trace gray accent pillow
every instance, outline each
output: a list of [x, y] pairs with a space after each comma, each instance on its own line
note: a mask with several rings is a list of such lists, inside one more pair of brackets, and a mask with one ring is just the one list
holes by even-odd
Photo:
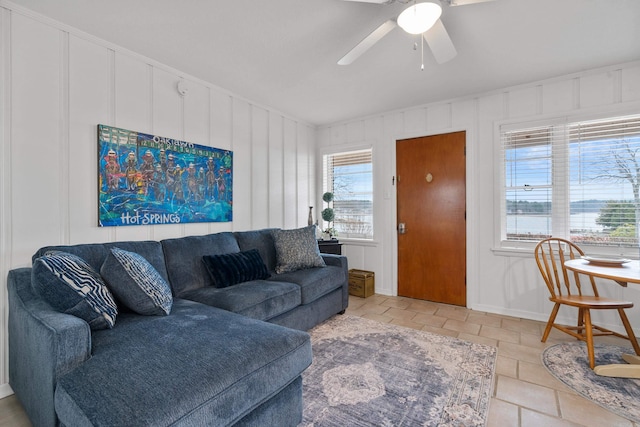
[[278, 274], [287, 272], [316, 267], [325, 267], [326, 265], [320, 253], [316, 239], [315, 226], [311, 225], [303, 228], [287, 230], [276, 229], [272, 230], [272, 234], [276, 251], [277, 264], [275, 270]]
[[100, 273], [115, 296], [124, 306], [141, 315], [168, 315], [172, 309], [173, 299], [170, 287], [153, 266], [141, 255], [114, 247], [110, 251], [101, 268]]
[[55, 309], [61, 312], [73, 315], [86, 321], [92, 330], [109, 329], [114, 326], [118, 311], [114, 298], [99, 274], [85, 261], [76, 255], [59, 251], [50, 251], [34, 260], [32, 271], [32, 284], [37, 293]]

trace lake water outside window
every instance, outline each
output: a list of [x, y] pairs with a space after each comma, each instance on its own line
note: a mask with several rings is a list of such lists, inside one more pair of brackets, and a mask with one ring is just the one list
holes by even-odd
[[589, 121], [551, 124], [527, 128], [512, 125], [501, 131], [503, 163], [503, 178], [502, 241], [536, 241], [551, 236], [564, 237], [580, 244], [637, 248], [640, 214], [640, 115]]

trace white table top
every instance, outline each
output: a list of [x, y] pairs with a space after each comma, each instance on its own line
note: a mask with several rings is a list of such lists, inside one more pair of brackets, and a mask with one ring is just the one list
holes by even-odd
[[[640, 284], [640, 262], [635, 260], [618, 265], [610, 266], [594, 263], [584, 259], [575, 259], [564, 262], [565, 267], [570, 270], [594, 276], [613, 280], [623, 286], [627, 286], [627, 283], [633, 283]], [[615, 364], [595, 366], [594, 371], [597, 375], [613, 377], [634, 378], [640, 378], [640, 357], [632, 354], [625, 354], [621, 357], [629, 364]]]
[[633, 283], [640, 284], [640, 262], [635, 260], [619, 265], [611, 266], [590, 262], [584, 259], [573, 259], [564, 263], [567, 269], [581, 273], [594, 276], [613, 280], [624, 286], [628, 283]]
[[573, 259], [565, 262], [564, 264], [567, 269], [594, 276], [614, 280], [624, 286], [628, 283], [640, 283], [640, 262], [636, 261], [630, 261], [623, 264], [614, 266], [599, 264], [587, 261], [586, 259]]

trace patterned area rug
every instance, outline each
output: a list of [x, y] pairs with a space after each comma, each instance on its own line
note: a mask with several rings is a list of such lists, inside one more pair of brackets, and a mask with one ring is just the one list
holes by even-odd
[[[640, 380], [634, 379], [605, 377], [596, 375], [589, 367], [586, 345], [581, 342], [572, 342], [553, 345], [544, 350], [542, 357], [543, 364], [552, 375], [585, 398], [616, 414], [640, 424]], [[596, 365], [613, 364], [624, 364], [622, 353], [634, 353], [633, 349], [607, 345], [596, 345], [594, 346]]]
[[310, 330], [314, 359], [313, 363], [303, 375], [304, 416], [300, 427], [351, 426], [483, 426], [486, 422], [493, 384], [497, 349], [493, 347], [342, 314]]

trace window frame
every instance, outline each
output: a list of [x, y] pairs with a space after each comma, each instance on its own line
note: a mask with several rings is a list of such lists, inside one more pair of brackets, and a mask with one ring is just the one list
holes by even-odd
[[322, 200], [322, 196], [326, 190], [325, 184], [326, 180], [325, 169], [325, 156], [332, 156], [367, 150], [370, 151], [371, 159], [371, 190], [372, 203], [371, 214], [372, 218], [371, 222], [372, 230], [372, 234], [370, 238], [358, 237], [348, 237], [341, 235], [339, 231], [337, 238], [341, 241], [355, 241], [361, 243], [374, 243], [376, 238], [376, 225], [377, 221], [376, 212], [376, 194], [375, 165], [375, 150], [372, 144], [363, 144], [361, 145], [347, 145], [330, 147], [320, 150], [319, 157], [320, 178], [319, 187], [320, 191], [317, 198], [319, 202], [318, 206], [321, 207], [317, 211], [318, 222], [321, 229], [324, 229], [325, 223], [321, 215], [322, 210], [327, 207], [327, 203]]
[[[612, 119], [639, 115], [639, 106], [629, 106], [631, 107], [605, 109], [595, 112], [587, 112], [561, 116], [555, 115], [541, 116], [531, 119], [521, 118], [494, 122], [494, 243], [492, 249], [493, 253], [505, 255], [531, 254], [537, 242], [533, 241], [506, 240], [506, 203], [505, 190], [506, 186], [505, 165], [505, 160], [502, 142], [502, 134], [509, 131], [545, 127], [564, 126], [563, 138], [568, 144], [569, 125], [573, 123]], [[556, 226], [552, 228], [552, 234], [556, 237], [570, 238], [568, 228], [570, 211], [566, 200], [569, 189], [569, 174], [565, 174], [562, 186], [552, 181], [552, 205], [556, 205], [552, 209], [551, 220]], [[603, 246], [595, 244], [588, 244], [588, 250], [590, 254], [597, 255], [622, 256], [635, 259], [639, 259], [639, 247], [629, 247]], [[569, 150], [562, 150], [565, 156], [561, 161], [569, 162]], [[556, 154], [553, 140], [557, 137], [552, 134], [552, 160]]]

